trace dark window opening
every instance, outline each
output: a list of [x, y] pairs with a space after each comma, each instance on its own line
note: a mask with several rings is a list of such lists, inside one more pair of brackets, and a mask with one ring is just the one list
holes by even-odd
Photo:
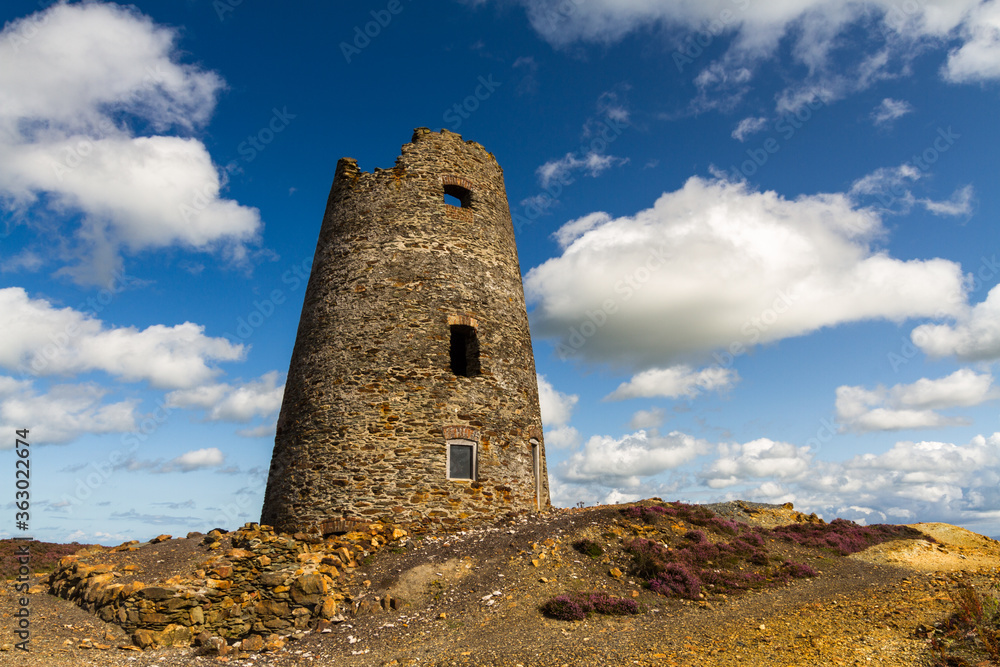
[[449, 444], [449, 478], [454, 479], [475, 479], [475, 458], [474, 445], [454, 444]]
[[444, 199], [447, 204], [464, 208], [471, 208], [471, 193], [467, 188], [452, 184], [444, 185]]
[[457, 376], [470, 377], [480, 374], [479, 346], [476, 328], [466, 325], [451, 325], [450, 355], [452, 372]]

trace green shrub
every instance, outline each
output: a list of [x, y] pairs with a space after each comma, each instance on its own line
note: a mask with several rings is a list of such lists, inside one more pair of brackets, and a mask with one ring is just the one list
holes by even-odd
[[577, 551], [592, 558], [600, 557], [604, 552], [603, 547], [598, 543], [589, 539], [583, 539], [574, 543], [573, 546]]

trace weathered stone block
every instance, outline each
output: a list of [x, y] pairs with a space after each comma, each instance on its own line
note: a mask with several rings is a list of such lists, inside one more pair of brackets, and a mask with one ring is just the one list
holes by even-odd
[[242, 640], [240, 647], [239, 647], [241, 651], [252, 652], [258, 652], [264, 648], [265, 642], [259, 635], [251, 635]]
[[172, 597], [177, 593], [176, 589], [152, 586], [143, 588], [136, 593], [136, 596], [147, 600], [163, 600]]
[[289, 608], [287, 603], [273, 600], [262, 600], [256, 604], [255, 610], [258, 616], [265, 617], [285, 616], [289, 614]]

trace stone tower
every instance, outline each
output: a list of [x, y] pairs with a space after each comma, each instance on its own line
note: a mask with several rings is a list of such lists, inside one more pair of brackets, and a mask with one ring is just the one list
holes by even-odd
[[380, 519], [400, 523], [415, 521], [462, 525], [519, 510], [546, 509], [550, 504], [536, 377], [514, 234], [500, 166], [490, 152], [454, 133], [417, 128], [392, 169], [361, 172], [355, 159], [343, 158], [338, 162], [316, 249], [281, 408], [261, 521], [285, 532], [314, 530], [323, 519]]

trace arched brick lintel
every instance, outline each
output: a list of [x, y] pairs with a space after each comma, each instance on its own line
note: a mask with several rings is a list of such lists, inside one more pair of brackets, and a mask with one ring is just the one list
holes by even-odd
[[478, 329], [478, 322], [476, 318], [467, 314], [456, 314], [447, 316], [447, 324], [450, 326], [459, 325], [463, 325]]
[[442, 175], [441, 180], [443, 185], [455, 185], [463, 188], [471, 192], [475, 189], [472, 182], [467, 179], [453, 175]]
[[469, 426], [445, 426], [443, 429], [444, 440], [460, 439], [472, 441], [478, 443], [480, 442], [480, 430]]

